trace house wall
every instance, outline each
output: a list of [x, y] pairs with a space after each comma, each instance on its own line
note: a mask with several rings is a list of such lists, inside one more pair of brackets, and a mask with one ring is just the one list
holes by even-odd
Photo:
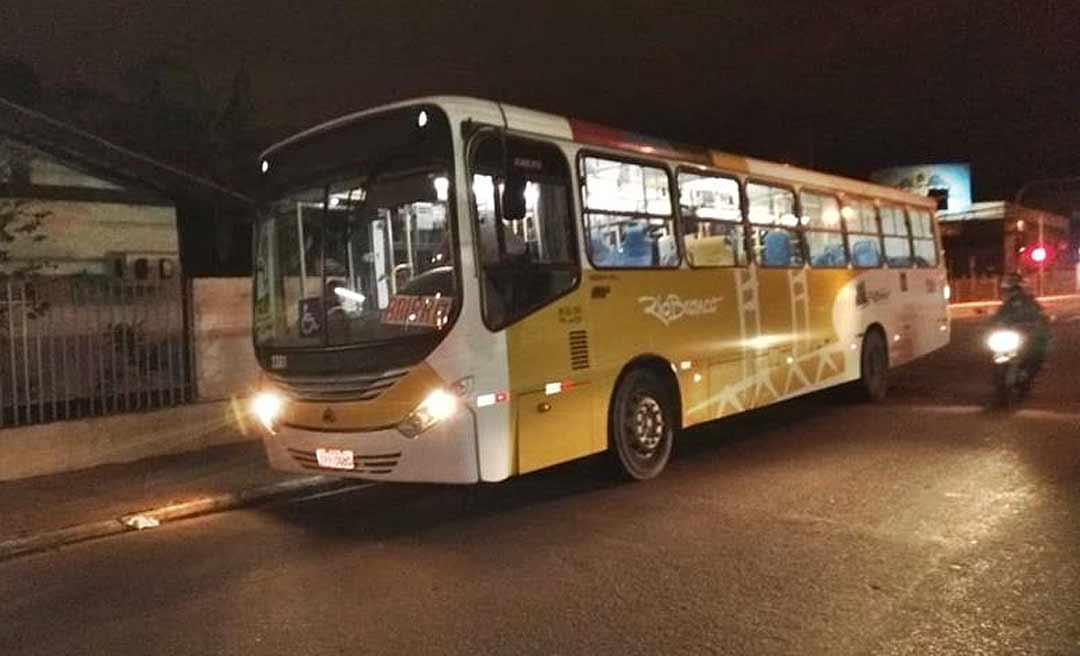
[[192, 280], [192, 296], [196, 386], [198, 398], [205, 401], [212, 401], [248, 397], [257, 382], [258, 369], [254, 354], [251, 323], [252, 311], [251, 279], [247, 278], [210, 278]]
[[42, 262], [48, 265], [45, 273], [62, 275], [79, 273], [94, 274], [106, 273], [105, 254], [112, 252], [148, 254], [175, 259], [178, 253], [176, 209], [171, 206], [74, 201], [32, 200], [24, 208], [24, 213], [44, 213], [38, 233], [42, 239], [18, 239], [10, 245], [10, 268], [17, 269], [31, 262]]

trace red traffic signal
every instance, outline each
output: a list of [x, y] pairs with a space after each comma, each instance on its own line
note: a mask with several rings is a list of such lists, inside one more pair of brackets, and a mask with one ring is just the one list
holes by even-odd
[[1039, 267], [1044, 266], [1050, 263], [1054, 256], [1054, 251], [1052, 247], [1044, 244], [1037, 244], [1030, 247], [1021, 247], [1020, 254], [1023, 258], [1023, 262], [1029, 266]]

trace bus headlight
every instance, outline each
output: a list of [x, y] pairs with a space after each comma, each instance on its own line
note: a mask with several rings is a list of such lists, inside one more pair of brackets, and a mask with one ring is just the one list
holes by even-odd
[[459, 409], [459, 398], [451, 393], [442, 389], [436, 389], [429, 394], [397, 427], [402, 434], [410, 439], [418, 436], [440, 422], [453, 416]]
[[277, 432], [277, 420], [284, 405], [284, 401], [280, 395], [276, 393], [268, 391], [264, 391], [257, 394], [252, 400], [250, 406], [252, 413], [269, 433], [274, 434]]

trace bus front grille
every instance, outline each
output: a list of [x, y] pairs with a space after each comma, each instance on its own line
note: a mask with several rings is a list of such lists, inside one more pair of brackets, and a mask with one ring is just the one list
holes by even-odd
[[339, 375], [331, 377], [315, 376], [291, 376], [285, 377], [273, 376], [273, 380], [287, 396], [296, 401], [330, 402], [335, 401], [367, 401], [374, 400], [406, 375], [408, 370], [393, 370], [384, 373], [343, 376]]
[[[385, 475], [393, 472], [401, 458], [401, 452], [378, 454], [354, 454], [354, 469], [348, 471], [359, 474], [372, 475]], [[315, 452], [303, 450], [288, 448], [289, 453], [303, 468], [321, 471], [343, 471], [339, 469], [325, 468], [319, 465]]]
[[575, 330], [569, 332], [569, 345], [571, 369], [576, 370], [581, 369], [585, 369], [589, 367], [589, 353], [587, 332], [583, 330]]

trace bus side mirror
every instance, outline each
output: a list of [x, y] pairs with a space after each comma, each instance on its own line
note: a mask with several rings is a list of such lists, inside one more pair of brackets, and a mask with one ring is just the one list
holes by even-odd
[[509, 176], [505, 183], [502, 198], [502, 212], [504, 220], [515, 221], [523, 219], [526, 214], [526, 202], [525, 197], [526, 179], [515, 176]]

